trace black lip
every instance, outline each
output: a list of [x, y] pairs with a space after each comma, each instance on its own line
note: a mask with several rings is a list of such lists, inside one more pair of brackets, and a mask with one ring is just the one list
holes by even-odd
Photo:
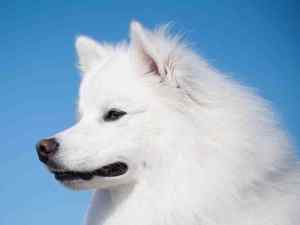
[[67, 181], [79, 179], [86, 180], [91, 180], [94, 176], [107, 177], [114, 177], [119, 176], [125, 174], [128, 170], [128, 166], [126, 163], [122, 162], [114, 162], [116, 163], [109, 164], [99, 169], [92, 171], [81, 172], [79, 171], [62, 171], [64, 172], [53, 171], [54, 174], [56, 179], [62, 181]]

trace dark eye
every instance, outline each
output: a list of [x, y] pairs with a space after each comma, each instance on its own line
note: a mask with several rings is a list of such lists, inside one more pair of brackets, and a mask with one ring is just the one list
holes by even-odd
[[113, 121], [117, 120], [126, 114], [127, 114], [126, 112], [118, 109], [111, 109], [105, 113], [103, 117], [104, 121]]

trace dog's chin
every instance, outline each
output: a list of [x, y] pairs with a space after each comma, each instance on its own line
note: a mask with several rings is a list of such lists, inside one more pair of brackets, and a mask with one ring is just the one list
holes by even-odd
[[74, 190], [100, 189], [108, 188], [108, 187], [120, 184], [121, 181], [124, 181], [129, 169], [127, 164], [123, 162], [115, 162], [110, 164], [109, 164], [97, 169], [89, 171], [81, 171], [59, 170], [50, 170], [54, 175], [55, 179], [62, 183], [65, 186]]
[[61, 183], [67, 188], [69, 188], [76, 191], [85, 190], [96, 189], [96, 187], [95, 187], [89, 182], [81, 180], [75, 180], [71, 181], [58, 181]]

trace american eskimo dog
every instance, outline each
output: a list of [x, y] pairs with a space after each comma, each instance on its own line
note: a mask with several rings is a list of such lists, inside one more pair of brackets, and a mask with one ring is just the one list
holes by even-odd
[[[292, 146], [266, 101], [256, 95], [252, 90], [241, 85], [210, 66], [177, 37], [169, 35], [164, 27], [154, 30], [145, 29], [139, 22], [132, 22], [130, 28], [130, 42], [113, 45], [99, 43], [92, 39], [84, 36], [77, 37], [76, 45], [82, 77], [78, 105], [78, 122], [73, 126], [51, 137], [40, 141], [37, 145], [39, 159], [47, 166], [56, 179], [66, 186], [75, 189], [93, 189], [95, 192], [87, 220], [87, 225], [263, 225], [298, 225], [300, 220], [300, 179], [299, 166]], [[102, 203], [102, 190], [107, 190], [106, 204]]]

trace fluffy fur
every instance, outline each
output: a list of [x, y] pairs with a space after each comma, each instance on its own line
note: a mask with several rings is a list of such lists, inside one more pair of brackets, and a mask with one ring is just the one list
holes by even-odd
[[[87, 225], [277, 225], [298, 225], [300, 220], [300, 190], [299, 167], [291, 145], [286, 135], [280, 127], [268, 104], [250, 90], [212, 68], [176, 37], [170, 37], [164, 27], [151, 31], [136, 22], [132, 22], [130, 30], [130, 44], [123, 43], [115, 46], [99, 43], [87, 37], [78, 37], [76, 44], [82, 76], [78, 105], [79, 119], [74, 126], [56, 135], [60, 143], [60, 149], [54, 158], [64, 169], [80, 171], [93, 170], [120, 159], [129, 165], [129, 171], [122, 176], [110, 178], [96, 177], [89, 181], [80, 180], [64, 182], [64, 185], [77, 189], [96, 189], [87, 220]], [[119, 108], [128, 113], [117, 121], [105, 122], [102, 117], [109, 108]], [[105, 189], [108, 195], [102, 195]]]

